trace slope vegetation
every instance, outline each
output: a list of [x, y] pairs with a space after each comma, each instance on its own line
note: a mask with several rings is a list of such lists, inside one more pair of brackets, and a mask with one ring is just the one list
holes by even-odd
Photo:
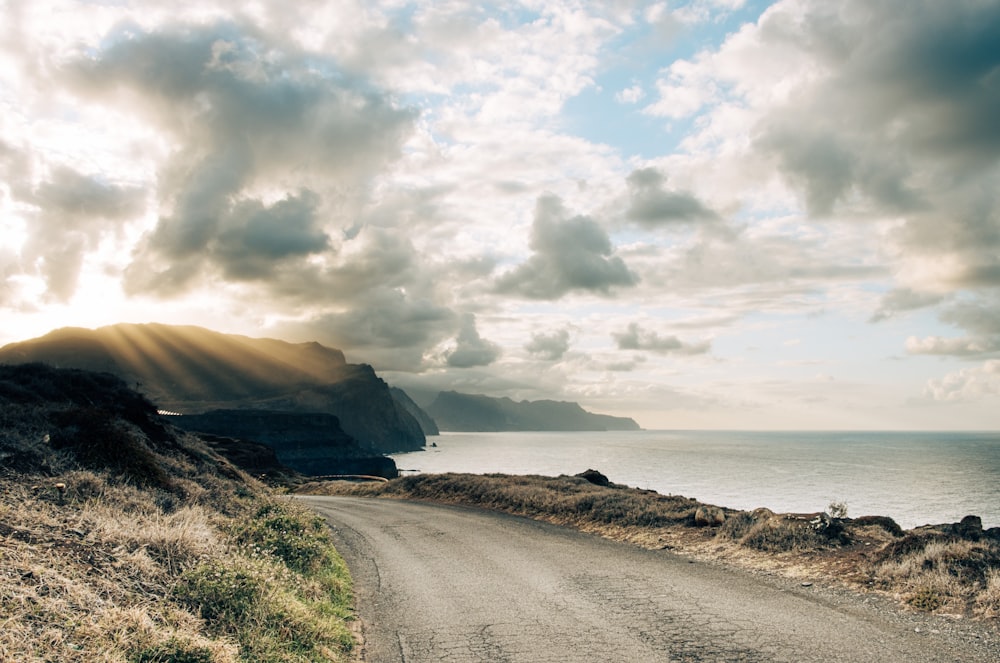
[[0, 661], [134, 662], [346, 661], [353, 650], [350, 579], [321, 519], [272, 496], [266, 488], [211, 451], [203, 442], [166, 424], [152, 404], [113, 375], [31, 364], [0, 367], [0, 638]]

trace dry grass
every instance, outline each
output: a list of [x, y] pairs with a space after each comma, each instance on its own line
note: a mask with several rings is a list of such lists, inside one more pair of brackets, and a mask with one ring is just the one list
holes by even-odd
[[[65, 386], [59, 384], [61, 372], [40, 368], [18, 374], [24, 384], [5, 380], [6, 367], [0, 367], [0, 648], [0, 661], [190, 663], [346, 661], [353, 647], [350, 579], [325, 530], [314, 514], [270, 495], [266, 488], [213, 454], [200, 440], [163, 426], [151, 407], [115, 381], [73, 373]], [[72, 399], [78, 396], [100, 406], [81, 411]], [[117, 396], [86, 390], [117, 390]]]
[[[667, 548], [699, 558], [718, 559], [744, 567], [851, 586], [856, 589], [882, 591], [896, 596], [911, 609], [994, 619], [1000, 615], [1000, 542], [984, 536], [978, 541], [965, 540], [947, 528], [919, 533], [904, 533], [893, 520], [883, 517], [827, 518], [821, 523], [813, 515], [776, 514], [766, 509], [744, 512], [703, 505], [688, 498], [617, 486], [602, 487], [579, 477], [444, 474], [407, 476], [384, 483], [358, 484], [335, 482], [304, 484], [296, 492], [416, 499], [486, 508], [567, 526], [649, 548]], [[699, 510], [724, 514], [722, 524], [706, 524], [695, 516]]]

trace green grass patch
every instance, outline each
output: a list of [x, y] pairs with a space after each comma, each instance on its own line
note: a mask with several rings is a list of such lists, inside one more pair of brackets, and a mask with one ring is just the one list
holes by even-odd
[[198, 566], [184, 574], [176, 590], [177, 597], [205, 620], [213, 634], [232, 637], [239, 643], [241, 660], [265, 663], [276, 662], [338, 661], [353, 648], [353, 636], [344, 623], [351, 618], [351, 583], [345, 564], [333, 547], [326, 527], [321, 519], [292, 505], [274, 502], [261, 507], [255, 516], [234, 526], [233, 541], [239, 545], [231, 556]]

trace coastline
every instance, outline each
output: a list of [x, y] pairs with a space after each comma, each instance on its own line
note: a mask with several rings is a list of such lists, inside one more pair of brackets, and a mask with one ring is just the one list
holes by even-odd
[[986, 527], [1000, 526], [1000, 433], [790, 431], [636, 431], [632, 432], [585, 432], [447, 433], [436, 439], [437, 448], [392, 456], [400, 469], [432, 473], [485, 473], [558, 475], [577, 472], [587, 467], [598, 468], [616, 483], [690, 497], [744, 511], [764, 507], [783, 512], [816, 512], [832, 502], [846, 502], [850, 515], [888, 515], [906, 529], [934, 523], [954, 522], [971, 513], [980, 517]]

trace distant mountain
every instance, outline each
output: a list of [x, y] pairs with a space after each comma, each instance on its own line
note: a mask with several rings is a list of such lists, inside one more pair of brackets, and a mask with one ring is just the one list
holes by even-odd
[[43, 362], [52, 366], [111, 372], [119, 376], [164, 409], [190, 415], [217, 409], [252, 409], [329, 413], [337, 417], [343, 430], [371, 454], [419, 450], [426, 441], [418, 420], [394, 398], [388, 387], [368, 365], [348, 364], [342, 352], [316, 343], [293, 344], [278, 340], [219, 333], [198, 327], [155, 324], [120, 324], [95, 329], [63, 328], [42, 337], [0, 348], [0, 363]]
[[590, 413], [576, 403], [548, 400], [516, 402], [508, 398], [495, 398], [482, 395], [471, 395], [449, 391], [440, 393], [426, 411], [443, 431], [579, 431], [640, 430], [639, 425], [633, 419]]

